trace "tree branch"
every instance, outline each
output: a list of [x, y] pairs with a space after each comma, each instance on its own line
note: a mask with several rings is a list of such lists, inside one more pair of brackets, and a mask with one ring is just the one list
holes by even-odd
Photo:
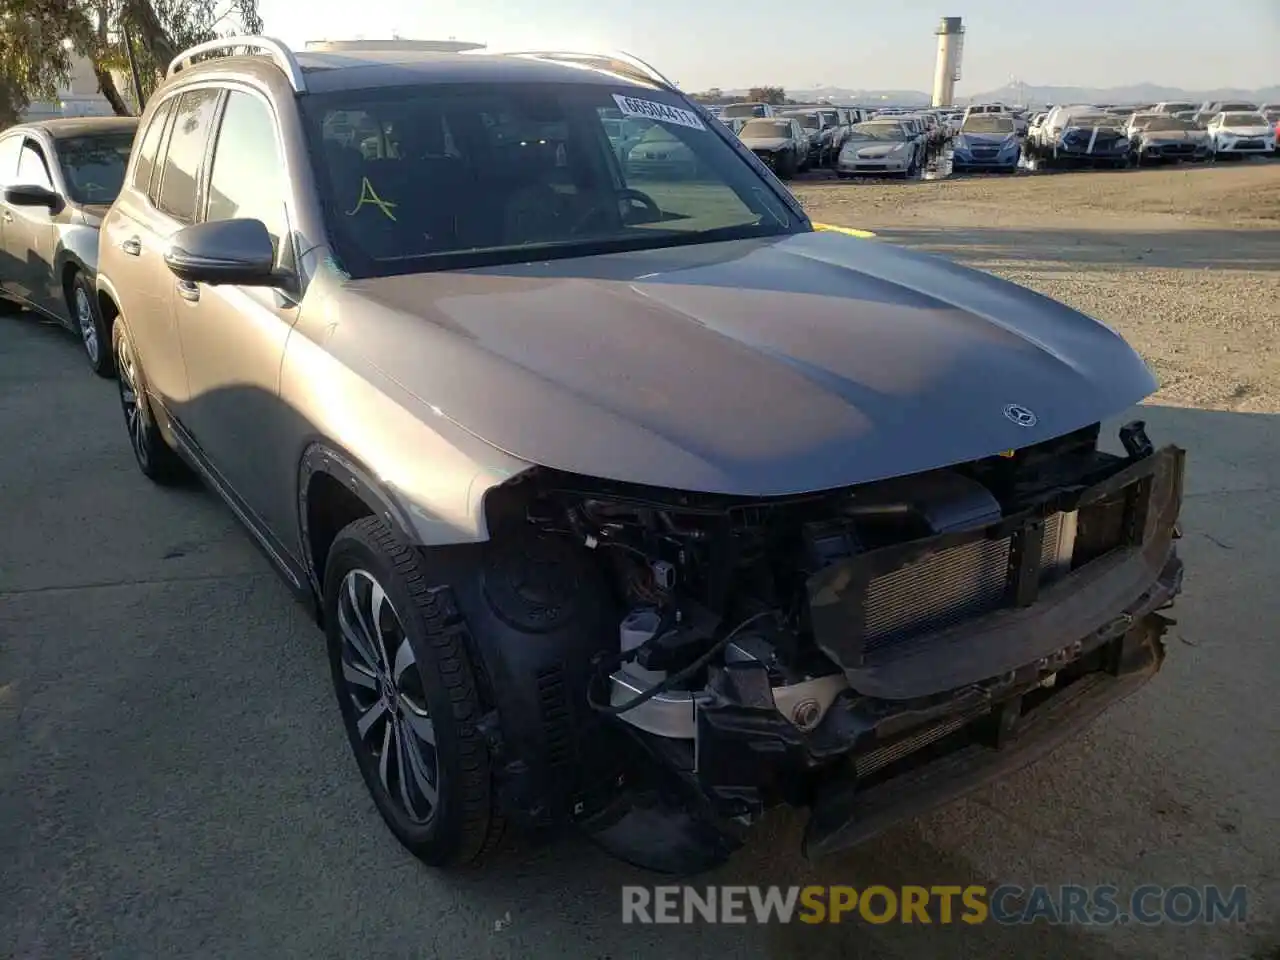
[[109, 70], [103, 66], [95, 63], [93, 67], [94, 74], [97, 81], [99, 90], [107, 100], [116, 116], [132, 116], [134, 113], [119, 91]]
[[178, 52], [149, 0], [125, 0], [125, 5], [131, 22], [136, 26], [140, 43], [149, 53], [162, 72], [166, 69]]

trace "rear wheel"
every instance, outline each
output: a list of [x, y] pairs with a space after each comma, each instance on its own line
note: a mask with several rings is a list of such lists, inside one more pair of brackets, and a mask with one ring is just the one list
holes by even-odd
[[92, 370], [100, 376], [107, 378], [115, 374], [116, 366], [109, 325], [105, 323], [96, 302], [96, 294], [83, 273], [76, 272], [68, 285], [68, 305]]
[[487, 743], [478, 726], [483, 713], [466, 639], [466, 626], [447, 588], [432, 586], [421, 552], [399, 540], [381, 520], [369, 516], [344, 527], [331, 546], [325, 570], [324, 611], [332, 677], [348, 738], [366, 786], [386, 824], [405, 848], [429, 865], [445, 867], [478, 861], [500, 837], [502, 822], [495, 812]]
[[155, 421], [147, 395], [145, 381], [129, 341], [118, 321], [113, 327], [113, 349], [115, 365], [118, 371], [118, 385], [120, 400], [131, 445], [138, 465], [143, 474], [159, 485], [175, 485], [189, 480], [191, 475], [189, 468], [166, 442]]

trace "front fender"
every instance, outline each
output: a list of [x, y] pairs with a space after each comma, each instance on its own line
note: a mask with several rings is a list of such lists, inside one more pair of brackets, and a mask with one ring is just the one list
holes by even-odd
[[99, 230], [79, 223], [60, 226], [58, 248], [55, 254], [59, 277], [64, 266], [72, 262], [92, 279], [97, 271]]

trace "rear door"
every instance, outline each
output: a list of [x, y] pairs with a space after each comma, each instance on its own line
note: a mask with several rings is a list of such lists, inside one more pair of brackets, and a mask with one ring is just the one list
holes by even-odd
[[[280, 459], [289, 446], [285, 439], [299, 434], [296, 416], [279, 401], [279, 374], [286, 341], [297, 318], [299, 289], [192, 284], [169, 278], [188, 377], [188, 398], [181, 408], [180, 419], [208, 462], [231, 492], [280, 543], [294, 526], [296, 511], [291, 485], [279, 483], [280, 474], [291, 467]], [[269, 100], [255, 89], [232, 87], [226, 94], [211, 153], [202, 220], [255, 219], [264, 222], [276, 248], [276, 266], [286, 275], [294, 275], [294, 252], [290, 227], [292, 201], [277, 117]]]
[[[106, 228], [100, 244], [116, 244], [111, 263], [126, 265], [123, 271], [113, 265], [111, 277], [133, 336], [148, 387], [173, 413], [190, 395], [175, 318], [176, 279], [163, 260], [166, 247], [177, 232], [196, 221], [209, 144], [221, 91], [213, 86], [187, 87], [175, 96], [146, 192], [131, 189], [128, 205], [116, 202], [128, 215]], [[139, 184], [144, 170], [138, 169]]]

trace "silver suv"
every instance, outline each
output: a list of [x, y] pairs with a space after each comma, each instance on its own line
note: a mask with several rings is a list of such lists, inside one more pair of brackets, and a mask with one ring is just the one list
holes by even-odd
[[1014, 285], [929, 257], [813, 228], [794, 197], [728, 129], [639, 61], [575, 54], [294, 53], [268, 38], [237, 38], [185, 52], [146, 109], [121, 194], [102, 224], [97, 296], [112, 329], [125, 421], [142, 472], [166, 484], [193, 470], [224, 498], [325, 629], [336, 696], [357, 764], [384, 819], [405, 847], [437, 866], [473, 861], [493, 846], [505, 821], [538, 827], [573, 821], [614, 854], [654, 869], [689, 873], [723, 860], [770, 805], [811, 806], [807, 851], [838, 850], [1046, 751], [1152, 675], [1163, 660], [1161, 614], [1182, 584], [1175, 544], [1183, 451], [1153, 448], [1137, 421], [1122, 430], [1123, 455], [1099, 450], [1099, 422], [1151, 393], [1155, 383], [1139, 357], [1107, 326]]

